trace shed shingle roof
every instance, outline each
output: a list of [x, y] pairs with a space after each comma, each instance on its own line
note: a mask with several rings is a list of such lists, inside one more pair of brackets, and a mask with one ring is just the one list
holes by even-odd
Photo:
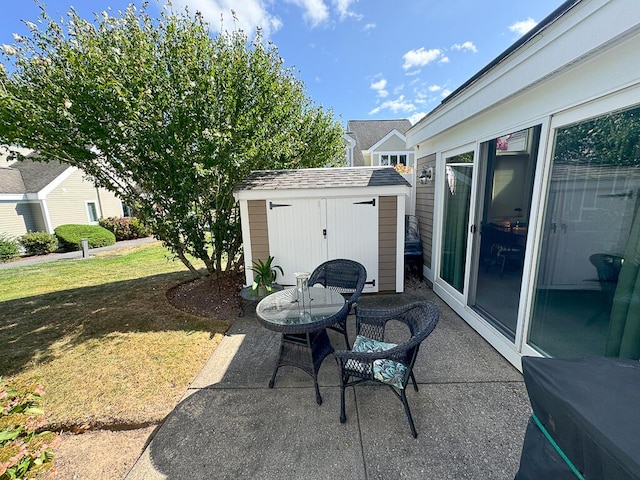
[[352, 168], [325, 168], [311, 169], [254, 171], [249, 175], [236, 187], [235, 191], [252, 190], [313, 189], [326, 188], [359, 187], [394, 186], [400, 185], [411, 186], [393, 167], [354, 167]]

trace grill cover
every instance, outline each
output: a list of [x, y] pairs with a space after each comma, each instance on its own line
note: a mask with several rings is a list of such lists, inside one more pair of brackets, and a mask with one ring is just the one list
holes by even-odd
[[531, 417], [525, 436], [519, 469], [515, 480], [553, 479], [557, 480], [578, 478], [610, 480], [640, 479], [640, 362], [636, 361], [610, 358], [563, 359], [524, 357], [522, 362], [524, 378], [534, 414], [578, 473], [574, 472]]

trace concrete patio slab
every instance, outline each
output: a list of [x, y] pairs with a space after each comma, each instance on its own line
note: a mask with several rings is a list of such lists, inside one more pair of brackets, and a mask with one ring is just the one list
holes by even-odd
[[[414, 371], [420, 391], [409, 388], [407, 395], [418, 433], [417, 440], [411, 436], [402, 405], [386, 387], [364, 384], [346, 390], [347, 423], [339, 423], [339, 369], [332, 358], [326, 358], [319, 373], [323, 405], [316, 405], [312, 378], [296, 368], [283, 367], [279, 370], [274, 389], [267, 387], [278, 353], [279, 335], [260, 326], [251, 313], [237, 320], [190, 387], [185, 397], [157, 430], [144, 452], [127, 476], [128, 480], [155, 479], [263, 478], [268, 479], [388, 479], [392, 478], [421, 479], [512, 479], [517, 470], [520, 452], [530, 408], [522, 376], [427, 287], [406, 294], [362, 296], [360, 307], [388, 308], [420, 299], [431, 299], [440, 306], [441, 316], [438, 326], [422, 345]], [[330, 338], [336, 348], [343, 348], [344, 341], [341, 335], [330, 331]]]

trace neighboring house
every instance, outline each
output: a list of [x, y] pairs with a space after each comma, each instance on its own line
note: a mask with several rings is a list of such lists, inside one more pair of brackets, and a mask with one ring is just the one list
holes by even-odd
[[349, 120], [347, 126], [347, 130], [344, 137], [346, 152], [346, 166], [392, 166], [398, 164], [402, 164], [406, 166], [413, 166], [414, 154], [412, 149], [407, 149], [405, 135], [411, 126], [411, 122], [405, 118], [397, 120]]
[[516, 367], [521, 368], [522, 355], [569, 357], [601, 355], [640, 359], [640, 104], [640, 10], [636, 0], [568, 0], [452, 94], [406, 133], [408, 147], [416, 150], [417, 173], [425, 172], [425, 182], [415, 186], [424, 252], [424, 275], [433, 282], [433, 290]]
[[77, 168], [54, 161], [47, 163], [34, 162], [28, 159], [22, 162], [10, 162], [3, 156], [0, 160], [0, 233], [13, 237], [19, 236], [29, 231], [44, 231], [52, 233], [56, 227], [62, 224], [97, 224], [100, 217], [123, 216], [122, 204], [119, 199], [109, 192], [96, 186]]

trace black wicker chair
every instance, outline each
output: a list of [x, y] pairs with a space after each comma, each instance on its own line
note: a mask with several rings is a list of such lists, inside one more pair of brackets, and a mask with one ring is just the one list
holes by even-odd
[[351, 313], [357, 301], [361, 294], [365, 284], [367, 275], [365, 267], [356, 261], [344, 259], [334, 259], [326, 262], [317, 267], [312, 273], [309, 279], [309, 286], [320, 284], [326, 288], [339, 292], [344, 296], [349, 307], [345, 316], [336, 323], [328, 328], [330, 328], [343, 334], [347, 347], [350, 347], [346, 323], [346, 319], [349, 313]]
[[[416, 391], [418, 387], [412, 371], [421, 343], [434, 329], [439, 319], [439, 311], [434, 303], [426, 301], [412, 303], [395, 309], [383, 310], [358, 308], [356, 312], [356, 337], [353, 348], [349, 351], [335, 351], [334, 355], [340, 367], [341, 404], [340, 423], [346, 422], [345, 405], [345, 388], [366, 381], [374, 381], [388, 386], [403, 404], [413, 437], [418, 437], [406, 396], [406, 387], [410, 378]], [[385, 329], [389, 321], [399, 321], [409, 328], [410, 338], [401, 344], [385, 343]]]

